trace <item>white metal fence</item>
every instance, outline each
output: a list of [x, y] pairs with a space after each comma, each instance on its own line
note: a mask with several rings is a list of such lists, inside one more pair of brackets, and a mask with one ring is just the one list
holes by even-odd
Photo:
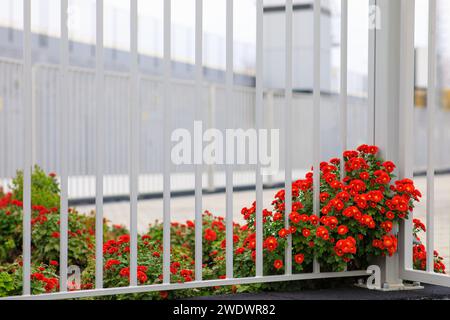
[[[94, 70], [68, 67], [68, 90], [67, 113], [71, 121], [66, 125], [69, 132], [67, 168], [69, 180], [69, 199], [95, 198], [96, 143], [94, 139], [96, 132], [96, 121], [95, 74]], [[128, 194], [128, 118], [130, 77], [126, 74], [105, 72], [105, 129], [108, 134], [104, 142], [104, 154], [105, 196], [122, 196]], [[61, 162], [59, 149], [61, 136], [57, 134], [60, 82], [58, 65], [33, 65], [33, 78], [33, 163], [37, 164], [47, 172], [59, 172]], [[139, 118], [140, 156], [140, 193], [161, 193], [163, 164], [161, 155], [163, 150], [162, 137], [163, 118], [162, 97], [162, 78], [142, 76], [140, 80]], [[9, 152], [4, 153], [0, 168], [0, 175], [7, 186], [9, 178], [15, 175], [17, 164], [23, 157], [23, 148], [17, 147], [23, 139], [23, 132], [20, 126], [24, 111], [20, 94], [22, 65], [21, 61], [0, 60], [0, 71], [5, 77], [0, 79], [0, 85], [3, 104], [1, 123], [5, 133], [0, 141], [0, 147]], [[220, 84], [201, 84], [202, 105], [201, 118], [206, 129], [214, 127], [223, 130], [228, 126], [225, 121], [227, 113], [232, 116], [230, 127], [246, 129], [255, 128], [255, 88], [234, 86], [232, 94], [233, 103], [229, 107], [225, 106], [225, 86]], [[192, 132], [194, 118], [191, 110], [195, 110], [195, 81], [171, 80], [173, 118], [171, 126], [175, 128], [185, 128]], [[335, 134], [338, 130], [338, 96], [322, 97], [322, 134], [327, 138], [322, 144], [322, 154], [325, 159], [339, 153], [339, 140]], [[279, 128], [283, 138], [284, 92], [265, 91], [264, 100], [264, 128]], [[293, 115], [298, 133], [308, 137], [312, 131], [312, 100], [309, 94], [293, 94]], [[365, 140], [366, 129], [363, 121], [367, 116], [366, 100], [361, 98], [350, 98], [348, 106], [349, 112], [355, 120], [349, 122], [352, 133], [348, 144], [355, 146]], [[292, 151], [292, 162], [295, 169], [303, 170], [309, 166], [312, 160], [304, 150], [310, 150], [313, 142], [309, 139], [296, 139], [296, 147]], [[172, 166], [173, 191], [185, 191], [191, 188], [193, 169], [187, 166]], [[204, 172], [205, 187], [211, 190], [225, 186], [223, 165]], [[235, 186], [254, 185], [255, 179], [250, 166], [240, 165], [235, 174]], [[283, 182], [284, 178], [281, 173], [279, 177], [265, 178], [265, 183]], [[284, 168], [284, 156], [281, 154], [281, 167]]]
[[[39, 112], [33, 109], [43, 102], [40, 90], [33, 90], [33, 73], [30, 42], [30, 26], [31, 0], [24, 0], [24, 51], [21, 90], [14, 95], [23, 105], [22, 125], [16, 129], [23, 132], [24, 152], [23, 287], [23, 298], [32, 298], [30, 284], [31, 246], [31, 168], [34, 154], [38, 163], [41, 156], [36, 146], [43, 130], [49, 130], [47, 145], [57, 149], [60, 157], [45, 161], [59, 171], [61, 183], [60, 247], [60, 293], [43, 295], [36, 298], [63, 298], [167, 290], [224, 285], [366, 275], [366, 270], [324, 274], [316, 261], [313, 273], [293, 274], [291, 262], [292, 239], [288, 237], [285, 260], [285, 275], [263, 276], [263, 258], [262, 199], [263, 181], [258, 165], [253, 170], [256, 192], [256, 277], [235, 278], [233, 274], [233, 171], [237, 168], [225, 166], [226, 208], [226, 280], [202, 280], [202, 167], [198, 165], [190, 168], [195, 174], [195, 281], [181, 284], [171, 283], [170, 272], [171, 175], [175, 170], [170, 164], [170, 134], [172, 129], [202, 119], [208, 107], [202, 76], [202, 0], [196, 0], [196, 46], [195, 81], [191, 84], [171, 82], [171, 0], [164, 0], [164, 73], [160, 80], [141, 77], [139, 73], [138, 57], [137, 0], [130, 0], [131, 67], [129, 76], [105, 74], [103, 63], [103, 0], [97, 0], [97, 66], [94, 74], [81, 70], [70, 70], [68, 60], [67, 0], [61, 0], [61, 60], [59, 68], [45, 67], [46, 72], [34, 71], [35, 86], [50, 79], [60, 83], [49, 96], [60, 103], [43, 103]], [[286, 89], [276, 108], [280, 126], [286, 146], [294, 145], [293, 140], [299, 130], [311, 130], [310, 141], [302, 137], [295, 141], [295, 147], [284, 147], [284, 166], [286, 193], [291, 193], [291, 186], [295, 149], [313, 150], [312, 162], [317, 169], [321, 160], [320, 143], [326, 141], [320, 127], [328, 116], [335, 121], [333, 128], [341, 130], [340, 149], [345, 149], [349, 144], [348, 138], [357, 133], [348, 131], [350, 106], [346, 91], [347, 76], [345, 66], [341, 71], [341, 96], [330, 112], [324, 112], [320, 89], [320, 22], [321, 0], [314, 0], [314, 94], [309, 106], [300, 99], [294, 100], [292, 92], [292, 28], [293, 2], [286, 0]], [[96, 214], [96, 256], [95, 289], [72, 292], [67, 291], [68, 225], [68, 176], [78, 172], [88, 172], [95, 176]], [[102, 230], [105, 183], [103, 178], [109, 171], [117, 170], [129, 176], [130, 212], [130, 287], [103, 288]], [[235, 89], [233, 83], [233, 0], [227, 0], [226, 21], [226, 67], [227, 73], [225, 86], [216, 89], [217, 113], [215, 127], [232, 128], [236, 126], [263, 128], [267, 119], [264, 103], [263, 75], [263, 0], [257, 0], [256, 90]], [[163, 284], [137, 286], [137, 208], [141, 168], [146, 172], [157, 172], [162, 175], [163, 207]], [[402, 232], [405, 241], [402, 253], [403, 263], [400, 267], [405, 279], [450, 285], [448, 278], [433, 274], [432, 261], [428, 261], [428, 272], [411, 271], [411, 226], [409, 221]], [[432, 132], [435, 117], [428, 117], [428, 138], [429, 156], [428, 163], [429, 221], [428, 255], [433, 257], [433, 195], [434, 159], [432, 154], [434, 143]], [[354, 112], [361, 112], [363, 126], [358, 131], [366, 142], [375, 142], [375, 85], [370, 86], [368, 109], [355, 108]], [[403, 69], [404, 83], [401, 90], [404, 106], [411, 114], [402, 118], [403, 129], [406, 134], [413, 124], [411, 109], [413, 108], [411, 82], [411, 59], [405, 59]], [[71, 142], [71, 130], [82, 132], [85, 142], [78, 145], [88, 148], [83, 158], [94, 157], [82, 168], [77, 167], [80, 161], [70, 159], [78, 154], [70, 150]], [[412, 177], [411, 149], [412, 135], [405, 134], [402, 138], [405, 143], [401, 158], [401, 176]], [[347, 65], [347, 0], [342, 0], [342, 67]], [[109, 165], [104, 148], [109, 138], [119, 146], [121, 155]], [[319, 215], [319, 170], [314, 170], [314, 212]], [[402, 26], [411, 28], [411, 1], [401, 0], [404, 7], [409, 9], [402, 14]], [[45, 111], [51, 109], [58, 117], [46, 126]], [[430, 37], [430, 67], [434, 67], [434, 37]], [[435, 0], [430, 0], [430, 21], [435, 21]], [[407, 57], [411, 58], [411, 38], [405, 37]], [[145, 127], [140, 110], [150, 112]], [[376, 71], [374, 59], [370, 59], [371, 78]], [[290, 197], [286, 197], [286, 213], [292, 210]], [[429, 105], [434, 106], [435, 90], [429, 96]], [[32, 122], [39, 123], [37, 134], [33, 135]], [[112, 127], [108, 120], [109, 114], [118, 122]], [[81, 82], [89, 86], [84, 92], [79, 91]], [[370, 57], [375, 57], [374, 43], [371, 43]], [[295, 120], [312, 123], [303, 128]], [[89, 128], [76, 127], [87, 122], [92, 122]], [[434, 72], [430, 72], [430, 87], [433, 87]], [[175, 117], [184, 108], [190, 108], [179, 118]], [[126, 134], [122, 131], [114, 132], [114, 128], [126, 128]], [[375, 41], [375, 31], [371, 30], [371, 42]], [[146, 148], [148, 143], [160, 149]], [[289, 226], [288, 215], [285, 215], [287, 229]], [[155, 140], [145, 141], [149, 135]], [[16, 64], [17, 72], [22, 68]], [[235, 103], [239, 99], [247, 102]], [[432, 28], [429, 35], [435, 35]]]
[[[95, 195], [95, 146], [96, 124], [95, 74], [94, 70], [68, 67], [69, 93], [67, 111], [71, 120], [67, 125], [67, 130], [71, 133], [68, 138], [68, 159], [67, 163], [69, 192], [69, 199], [93, 199]], [[105, 177], [104, 196], [114, 197], [129, 195], [128, 180], [128, 141], [129, 75], [106, 71], [105, 78], [105, 129], [108, 135], [104, 142], [104, 173]], [[33, 161], [47, 172], [60, 172], [59, 136], [57, 130], [60, 82], [58, 65], [33, 65], [32, 99], [33, 115]], [[159, 156], [162, 152], [162, 78], [143, 76], [139, 79], [141, 89], [139, 102], [140, 132], [139, 192], [145, 194], [157, 194], [162, 192], [162, 180], [163, 162]], [[3, 184], [7, 186], [17, 170], [17, 163], [23, 159], [23, 148], [19, 147], [23, 137], [22, 121], [24, 112], [21, 96], [22, 84], [21, 77], [22, 65], [20, 61], [0, 59], [0, 92], [2, 108], [0, 122], [3, 132], [0, 142], [0, 149], [9, 151], [2, 153], [0, 172]], [[201, 88], [202, 106], [201, 119], [206, 127], [226, 128], [225, 117], [227, 110], [232, 114], [232, 127], [247, 129], [255, 127], [255, 89], [247, 87], [233, 87], [233, 105], [225, 109], [225, 85], [204, 83]], [[340, 145], [338, 133], [339, 96], [323, 96], [321, 100], [322, 115], [321, 124], [321, 155], [323, 159], [330, 158], [339, 153]], [[181, 80], [171, 80], [173, 119], [173, 128], [185, 128], [192, 132], [193, 116], [191, 111], [195, 106], [195, 81]], [[348, 130], [352, 133], [347, 140], [349, 146], [355, 146], [366, 140], [367, 99], [350, 97], [347, 102], [349, 115]], [[284, 105], [285, 96], [283, 92], [264, 91], [264, 127], [283, 129]], [[304, 136], [309, 136], [312, 131], [312, 97], [307, 94], [293, 94], [293, 117], [296, 121], [296, 130]], [[415, 140], [418, 146], [415, 151], [415, 171], [423, 171], [426, 167], [426, 158], [421, 149], [426, 147], [427, 110], [415, 108], [414, 113]], [[173, 166], [172, 171], [173, 191], [186, 191], [192, 188], [193, 169], [186, 166]], [[312, 148], [311, 139], [296, 139], [296, 147], [292, 151], [293, 168], [304, 171], [312, 161], [304, 151]], [[439, 145], [450, 145], [450, 112], [438, 108], [436, 120], [437, 133], [436, 140]], [[207, 169], [203, 174], [204, 186], [210, 190], [225, 187], [223, 166]], [[245, 186], [256, 184], [250, 166], [240, 166], [235, 175], [235, 186]], [[445, 170], [450, 162], [450, 149], [440, 148], [436, 153], [436, 167]], [[265, 178], [264, 183], [281, 183], [285, 179], [281, 173], [279, 177]], [[284, 169], [284, 155], [280, 161]]]

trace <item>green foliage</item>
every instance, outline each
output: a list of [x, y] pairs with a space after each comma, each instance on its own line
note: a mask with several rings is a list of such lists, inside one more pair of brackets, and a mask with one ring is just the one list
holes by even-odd
[[[312, 173], [293, 183], [292, 211], [288, 216], [291, 229], [285, 230], [285, 192], [281, 189], [275, 196], [273, 211], [263, 210], [263, 261], [264, 275], [284, 274], [285, 250], [288, 234], [292, 236], [293, 273], [311, 272], [314, 258], [318, 259], [322, 272], [362, 269], [366, 260], [370, 257], [395, 253], [397, 243], [389, 237], [383, 242], [389, 232], [386, 228], [388, 209], [394, 211], [392, 193], [414, 190], [411, 183], [397, 181], [395, 189], [388, 188], [388, 183], [377, 183], [374, 178], [382, 160], [370, 155], [363, 155], [365, 163], [370, 163], [364, 169], [347, 172], [348, 181], [341, 184], [339, 176], [339, 165], [323, 164], [321, 179], [321, 217], [313, 214]], [[55, 179], [36, 167], [33, 173], [32, 205], [32, 294], [57, 291], [60, 233], [59, 187]], [[23, 175], [19, 172], [13, 183], [13, 193], [0, 196], [0, 297], [21, 294], [22, 288], [21, 246], [22, 238], [22, 205]], [[68, 263], [81, 268], [81, 289], [93, 289], [95, 285], [95, 222], [94, 213], [82, 214], [71, 208], [68, 213]], [[105, 288], [130, 286], [130, 235], [126, 228], [116, 225], [110, 226], [103, 220], [103, 267]], [[202, 238], [202, 275], [204, 280], [224, 279], [226, 272], [226, 226], [222, 217], [216, 217], [206, 210], [202, 220], [203, 231]], [[195, 221], [173, 222], [171, 226], [170, 283], [189, 282], [195, 280]], [[150, 226], [147, 233], [138, 236], [137, 273], [139, 285], [163, 284], [163, 225], [157, 222]], [[254, 277], [256, 270], [256, 203], [250, 207], [241, 209], [246, 223], [242, 225], [233, 223], [234, 278]], [[193, 289], [165, 292], [153, 292], [103, 297], [98, 299], [168, 299], [206, 295], [293, 289], [308, 287], [320, 287], [321, 282], [316, 280], [311, 282], [238, 285]], [[366, 170], [373, 183], [360, 181], [370, 193], [372, 203], [361, 203], [360, 196], [369, 196], [353, 190], [351, 180], [358, 180], [362, 170]], [[414, 264], [423, 264], [423, 248], [415, 246]], [[360, 217], [346, 215], [345, 210], [356, 207]], [[350, 250], [340, 252], [340, 242], [348, 246]], [[400, 211], [392, 218], [394, 222], [400, 221]], [[373, 222], [373, 227], [367, 226], [366, 221]], [[373, 241], [378, 240], [383, 243], [383, 247]], [[438, 265], [444, 273], [445, 266]], [[342, 206], [337, 202], [342, 198]], [[377, 194], [381, 199], [375, 201]], [[343, 226], [348, 229], [339, 231]], [[412, 209], [412, 197], [409, 204]], [[382, 189], [373, 190], [374, 186]]]
[[[12, 262], [20, 254], [22, 239], [22, 209], [16, 206], [10, 206], [11, 197], [6, 195], [0, 201], [0, 264], [4, 262]], [[1, 207], [6, 206], [5, 209]]]
[[[37, 205], [44, 206], [47, 208], [52, 208], [59, 207], [60, 199], [59, 195], [60, 191], [59, 185], [56, 179], [54, 174], [47, 175], [40, 167], [36, 165], [33, 170], [32, 175], [31, 196], [31, 200], [33, 205]], [[23, 172], [18, 170], [16, 177], [13, 179], [11, 187], [14, 199], [21, 201], [23, 200]]]
[[[14, 263], [4, 266], [0, 266], [0, 297], [13, 296], [21, 295], [23, 288], [23, 270], [21, 260], [19, 257]], [[40, 294], [54, 292], [58, 290], [59, 282], [56, 273], [56, 267], [43, 264], [32, 264], [31, 269], [31, 294]]]
[[14, 280], [13, 276], [10, 274], [6, 272], [0, 272], [0, 297], [5, 297], [13, 295], [13, 294], [16, 290], [15, 291], [15, 287], [17, 284]]

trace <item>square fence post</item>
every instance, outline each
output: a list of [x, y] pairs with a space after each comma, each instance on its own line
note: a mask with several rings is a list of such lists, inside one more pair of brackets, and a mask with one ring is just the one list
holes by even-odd
[[[375, 60], [374, 75], [368, 75], [374, 77], [374, 93], [373, 97], [374, 101], [374, 143], [379, 146], [382, 157], [398, 163], [399, 159], [399, 132], [398, 128], [400, 96], [399, 91], [400, 60], [401, 0], [376, 0], [376, 10], [371, 10], [371, 14], [377, 14], [376, 20], [377, 24], [370, 25], [369, 27], [374, 28], [375, 36], [374, 54]], [[399, 274], [399, 254], [393, 256], [384, 258], [378, 260], [381, 270], [381, 283], [384, 288], [394, 288], [403, 286]], [[398, 231], [398, 226], [395, 226], [394, 231]]]

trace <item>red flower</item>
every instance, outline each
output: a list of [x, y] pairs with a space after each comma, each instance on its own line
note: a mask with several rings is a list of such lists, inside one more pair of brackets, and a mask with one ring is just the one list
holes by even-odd
[[268, 249], [271, 253], [272, 252], [277, 248], [278, 244], [277, 239], [274, 237], [268, 237], [264, 242], [264, 247]]
[[283, 267], [283, 263], [282, 260], [275, 260], [274, 265], [275, 269], [279, 270], [280, 269]]
[[115, 265], [119, 265], [120, 263], [120, 261], [115, 259], [112, 259], [108, 260], [105, 264], [105, 269], [109, 269]]
[[37, 280], [41, 281], [46, 277], [41, 273], [33, 273], [32, 275], [31, 273], [31, 278]]
[[329, 199], [329, 194], [326, 192], [324, 192], [320, 194], [320, 201], [323, 202], [327, 201], [328, 197]]
[[395, 169], [396, 167], [394, 163], [390, 161], [387, 161], [383, 163], [383, 167], [385, 168], [387, 172], [392, 173]]
[[349, 230], [347, 226], [343, 225], [342, 225], [338, 227], [338, 231], [337, 229], [339, 235], [343, 235], [347, 234]]
[[186, 222], [186, 223], [189, 228], [191, 228], [195, 227], [195, 226], [194, 222], [193, 222], [189, 220]]
[[283, 215], [282, 214], [277, 212], [278, 213], [275, 213], [273, 217], [273, 221], [277, 221], [282, 219], [283, 217]]
[[142, 284], [146, 282], [148, 279], [147, 275], [145, 275], [147, 274], [141, 271], [138, 271], [137, 274], [138, 281]]
[[130, 241], [130, 235], [123, 235], [121, 236], [120, 236], [118, 240], [118, 244], [129, 243]]
[[60, 238], [60, 233], [55, 231], [53, 233], [52, 231], [51, 237], [54, 238]]
[[166, 291], [160, 291], [159, 294], [161, 298], [165, 300], [166, 299], [168, 298], [168, 292]]
[[302, 230], [302, 235], [307, 238], [308, 237], [309, 237], [311, 233], [309, 229], [305, 228]]
[[217, 239], [217, 235], [216, 232], [211, 229], [210, 230], [209, 228], [205, 230], [205, 234], [204, 236], [205, 240], [210, 241], [215, 241]]
[[291, 221], [296, 224], [300, 222], [301, 219], [300, 214], [299, 214], [296, 212], [292, 212], [289, 216]]
[[284, 228], [282, 228], [278, 233], [279, 237], [284, 238], [289, 234], [289, 231]]
[[296, 254], [294, 258], [296, 263], [298, 264], [302, 264], [304, 261], [304, 254]]
[[119, 274], [121, 277], [125, 277], [129, 278], [130, 274], [130, 270], [129, 267], [125, 267], [121, 269], [119, 273]]
[[328, 229], [322, 226], [321, 226], [317, 228], [316, 232], [316, 236], [323, 239], [324, 240], [328, 240], [329, 238], [329, 234]]

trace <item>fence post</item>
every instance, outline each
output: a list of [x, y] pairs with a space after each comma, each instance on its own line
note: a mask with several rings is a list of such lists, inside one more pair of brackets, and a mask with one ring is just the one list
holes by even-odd
[[[400, 43], [405, 35], [401, 35], [402, 0], [376, 0], [376, 10], [378, 17], [376, 17], [377, 24], [370, 26], [375, 28], [374, 47], [375, 64], [373, 78], [374, 76], [374, 138], [375, 144], [379, 146], [383, 158], [399, 163], [400, 159], [400, 132], [399, 128], [400, 116], [400, 105], [401, 101], [400, 96], [401, 48]], [[400, 257], [397, 252], [394, 256], [383, 258], [378, 261], [381, 268], [381, 278], [384, 289], [394, 290], [403, 288], [403, 283], [400, 277]], [[399, 226], [394, 226], [394, 232], [398, 231]]]
[[[400, 111], [402, 115], [399, 122], [399, 139], [400, 143], [399, 150], [398, 175], [400, 179], [408, 178], [413, 179], [414, 153], [413, 145], [414, 127], [414, 113], [415, 105], [414, 101], [415, 79], [415, 45], [414, 40], [415, 18], [415, 2], [408, 0], [402, 0], [402, 13], [401, 30], [402, 38], [400, 43], [401, 47], [400, 76]], [[413, 237], [411, 232], [413, 216], [411, 216], [400, 225], [399, 239], [400, 271], [407, 269], [412, 269], [413, 256], [412, 247]]]

